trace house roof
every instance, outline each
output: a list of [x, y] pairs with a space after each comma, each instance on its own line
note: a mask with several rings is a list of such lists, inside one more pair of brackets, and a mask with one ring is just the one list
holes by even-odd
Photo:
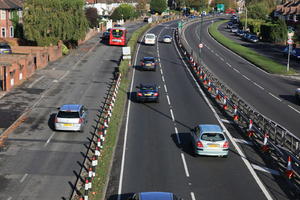
[[17, 9], [22, 8], [23, 0], [0, 0], [0, 9]]

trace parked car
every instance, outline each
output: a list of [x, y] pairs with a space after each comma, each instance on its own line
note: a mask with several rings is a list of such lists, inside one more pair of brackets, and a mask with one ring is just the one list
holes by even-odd
[[[300, 59], [300, 49], [299, 48], [295, 48], [291, 47], [290, 55], [293, 57], [294, 57], [298, 59]], [[284, 54], [288, 54], [289, 47], [288, 46], [284, 48], [283, 52]]]
[[136, 93], [136, 101], [139, 102], [154, 102], [158, 103], [159, 101], [159, 87], [154, 84], [149, 84], [147, 85], [141, 84], [138, 86], [135, 87], [139, 90]]
[[149, 18], [150, 17], [144, 17], [143, 21], [146, 22], [148, 22]]
[[175, 194], [167, 192], [139, 192], [141, 193], [136, 193], [127, 199], [130, 200], [183, 200], [175, 195]]
[[249, 41], [255, 43], [256, 43], [260, 40], [259, 39], [256, 35], [251, 35], [247, 38], [248, 40]]
[[222, 129], [219, 125], [204, 124], [200, 124], [193, 129], [191, 129], [192, 144], [194, 155], [199, 155], [218, 156], [226, 157], [228, 156], [229, 148], [229, 143]]
[[156, 59], [153, 57], [144, 57], [141, 61], [140, 65], [143, 70], [149, 70], [156, 71], [157, 65]]
[[10, 45], [7, 43], [2, 43], [1, 41], [0, 46], [0, 54], [11, 54], [12, 52]]
[[247, 32], [245, 32], [243, 36], [243, 39], [247, 41], [248, 41], [248, 40], [252, 34]]
[[121, 27], [123, 26], [119, 24], [115, 24], [114, 27]]
[[171, 43], [172, 41], [172, 37], [169, 35], [164, 35], [163, 38], [162, 42], [163, 41], [165, 43]]
[[60, 107], [58, 112], [56, 116], [55, 117], [55, 122], [54, 124], [55, 130], [66, 131], [81, 131], [81, 133], [84, 129], [84, 127], [87, 122], [87, 110], [84, 105], [78, 104], [65, 104]]
[[242, 37], [245, 33], [243, 30], [239, 29], [238, 28], [237, 32], [235, 32], [236, 35], [240, 37]]
[[300, 88], [297, 88], [295, 92], [295, 97], [298, 104], [300, 104]]
[[226, 27], [228, 28], [226, 29], [231, 29], [233, 25], [233, 23], [232, 22], [228, 22]]
[[238, 31], [238, 27], [236, 26], [232, 26], [231, 31], [232, 33], [236, 33]]
[[102, 38], [104, 40], [108, 40], [110, 36], [110, 31], [109, 30], [104, 32], [103, 31]]
[[147, 45], [155, 45], [156, 39], [156, 35], [152, 33], [147, 33], [144, 38], [144, 44]]

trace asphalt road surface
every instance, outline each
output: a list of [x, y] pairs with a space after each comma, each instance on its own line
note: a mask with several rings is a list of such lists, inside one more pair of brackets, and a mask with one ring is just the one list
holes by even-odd
[[[209, 34], [207, 30], [209, 25], [211, 24], [211, 21], [205, 21], [203, 25], [203, 35], [202, 39], [204, 46], [202, 50], [202, 57], [204, 62], [216, 76], [220, 78], [224, 83], [253, 107], [268, 118], [280, 124], [299, 137], [300, 123], [299, 125], [300, 115], [300, 107], [296, 102], [294, 95], [295, 90], [299, 85], [299, 80], [267, 73], [256, 67], [240, 57], [228, 50], [213, 39]], [[200, 25], [197, 22], [188, 26], [185, 30], [185, 37], [190, 46], [196, 51], [198, 51]]]
[[[113, 47], [104, 45], [99, 43], [100, 40], [98, 36], [88, 41], [77, 49], [72, 52], [69, 56], [62, 58], [43, 69], [38, 71], [33, 77], [22, 85], [6, 95], [0, 100], [1, 108], [0, 116], [3, 123], [2, 116], [7, 120], [1, 127], [6, 128], [29, 107], [34, 106], [25, 119], [23, 123], [10, 134], [7, 140], [5, 147], [1, 147], [0, 158], [0, 200], [38, 200], [69, 199], [74, 184], [86, 151], [86, 146], [89, 142], [90, 133], [95, 125], [96, 116], [104, 100], [105, 94], [121, 55], [121, 47]], [[68, 103], [84, 104], [88, 109], [88, 123], [84, 133], [72, 132], [56, 132], [51, 129], [53, 126], [53, 116], [57, 111], [57, 107]], [[136, 29], [142, 25], [142, 23], [127, 25], [130, 34]]]
[[[160, 86], [160, 103], [136, 103], [131, 96], [128, 106], [128, 112], [119, 139], [105, 199], [114, 200], [119, 199], [126, 200], [132, 193], [150, 191], [165, 191], [172, 192], [185, 199], [252, 199], [290, 199], [284, 191], [284, 187], [278, 183], [278, 178], [272, 174], [256, 170], [254, 166], [264, 165], [264, 162], [234, 128], [227, 124], [223, 124], [218, 116], [218, 111], [213, 111], [214, 107], [209, 104], [179, 56], [174, 44], [166, 44], [159, 42], [153, 46], [139, 45], [138, 52], [132, 79], [131, 94], [135, 92], [135, 86], [141, 83], [155, 83]], [[228, 158], [208, 157], [193, 157], [189, 129], [201, 123], [220, 124], [229, 131], [230, 143], [230, 153]], [[157, 72], [139, 71], [139, 60], [145, 56], [156, 56], [159, 60], [160, 66]], [[177, 22], [168, 22], [153, 28], [148, 32], [158, 34], [158, 42], [165, 34], [172, 35]], [[245, 141], [240, 143], [236, 141]]]

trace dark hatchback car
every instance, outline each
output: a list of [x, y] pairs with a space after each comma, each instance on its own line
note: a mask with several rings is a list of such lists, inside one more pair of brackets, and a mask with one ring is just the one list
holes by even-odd
[[0, 43], [0, 54], [11, 54], [12, 52], [10, 45], [9, 45], [6, 43]]
[[140, 65], [142, 70], [149, 70], [156, 71], [157, 63], [155, 58], [153, 57], [144, 57], [141, 61]]
[[172, 193], [166, 192], [140, 192], [135, 194], [127, 200], [183, 200]]
[[141, 84], [135, 88], [139, 89], [138, 90], [136, 93], [136, 102], [154, 102], [158, 103], [159, 101], [159, 87], [154, 84], [152, 85], [147, 85]]

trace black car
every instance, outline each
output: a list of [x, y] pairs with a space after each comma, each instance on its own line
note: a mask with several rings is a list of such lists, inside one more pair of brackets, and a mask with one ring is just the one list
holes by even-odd
[[144, 17], [143, 21], [146, 22], [148, 22], [149, 18], [148, 17]]
[[139, 102], [154, 102], [158, 103], [159, 101], [159, 87], [154, 84], [144, 85], [145, 84], [141, 84], [138, 86], [135, 87], [139, 90], [136, 93], [136, 101]]
[[145, 70], [149, 70], [156, 71], [157, 63], [155, 58], [153, 57], [145, 57], [141, 60], [140, 67], [141, 65], [141, 69]]
[[104, 40], [108, 40], [110, 36], [110, 32], [109, 31], [105, 31], [104, 33], [103, 31], [102, 38]]

